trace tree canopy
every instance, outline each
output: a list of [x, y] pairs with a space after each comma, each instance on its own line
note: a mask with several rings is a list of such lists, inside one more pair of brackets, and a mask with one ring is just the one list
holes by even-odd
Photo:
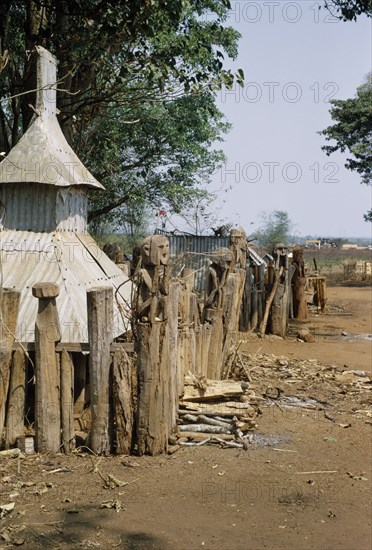
[[[26, 130], [33, 115], [36, 82], [34, 45], [42, 45], [56, 55], [59, 61], [58, 102], [60, 124], [68, 141], [90, 170], [107, 187], [107, 193], [95, 197], [91, 204], [90, 221], [97, 224], [101, 218], [118, 224], [134, 209], [143, 211], [145, 201], [177, 211], [202, 197], [207, 182], [224, 158], [222, 152], [213, 148], [229, 128], [215, 102], [215, 92], [222, 86], [231, 87], [234, 82], [243, 83], [244, 75], [240, 69], [234, 74], [225, 68], [225, 58], [236, 59], [239, 33], [226, 23], [231, 7], [228, 0], [3, 0], [0, 4], [0, 152], [8, 153]], [[324, 0], [326, 6], [342, 19], [353, 20], [363, 13], [371, 15], [371, 0]]]
[[[345, 167], [350, 170], [355, 171], [361, 175], [362, 182], [368, 185], [372, 185], [372, 73], [370, 73], [365, 83], [358, 87], [357, 92], [355, 97], [347, 100], [331, 100], [332, 107], [330, 111], [331, 117], [336, 122], [319, 133], [325, 136], [327, 141], [335, 141], [335, 145], [326, 145], [321, 148], [329, 155], [337, 151], [339, 151], [343, 153], [347, 151], [351, 156], [347, 158]], [[372, 221], [372, 212], [371, 209], [365, 216], [366, 221]]]
[[261, 223], [259, 229], [254, 233], [253, 238], [258, 242], [259, 246], [267, 250], [271, 251], [277, 244], [282, 243], [287, 244], [289, 238], [289, 234], [293, 224], [292, 223], [287, 212], [280, 210], [276, 210], [271, 212], [263, 212], [261, 216]]
[[359, 15], [365, 14], [369, 17], [372, 17], [372, 0], [324, 0], [325, 6], [333, 15], [342, 19], [346, 21], [356, 20]]
[[58, 101], [60, 124], [67, 139], [91, 171], [107, 187], [108, 192], [95, 198], [90, 215], [92, 221], [129, 201], [167, 201], [175, 210], [198, 191], [198, 184], [206, 182], [223, 158], [223, 154], [210, 148], [228, 128], [215, 104], [215, 91], [223, 85], [230, 86], [236, 81], [243, 83], [243, 71], [234, 74], [223, 66], [225, 57], [236, 58], [239, 33], [225, 24], [231, 4], [226, 0], [107, 0], [3, 0], [0, 6], [0, 150], [7, 154], [26, 129], [33, 114], [34, 94], [28, 92], [36, 87], [33, 47], [40, 44], [56, 55], [59, 61]]

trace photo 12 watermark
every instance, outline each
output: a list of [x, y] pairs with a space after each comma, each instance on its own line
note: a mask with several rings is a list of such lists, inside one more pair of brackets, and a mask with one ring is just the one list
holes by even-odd
[[[324, 2], [311, 0], [291, 1], [282, 0], [282, 1], [275, 0], [255, 1], [233, 0], [228, 14], [230, 24], [250, 24], [268, 23], [273, 24], [281, 22], [292, 25], [304, 22], [310, 22], [314, 24], [332, 24], [339, 23], [340, 19], [334, 15], [331, 11], [325, 8]], [[206, 11], [203, 16], [203, 20], [208, 21], [212, 21], [216, 17], [214, 12]]]
[[309, 82], [305, 84], [294, 81], [283, 82], [275, 81], [270, 81], [260, 82], [252, 81], [246, 83], [241, 87], [236, 81], [231, 88], [222, 87], [220, 93], [220, 99], [221, 103], [249, 103], [256, 104], [260, 102], [271, 104], [282, 102], [290, 104], [298, 104], [299, 102], [328, 103], [335, 98], [341, 87], [335, 81], [321, 82]]
[[256, 162], [253, 161], [244, 163], [237, 162], [233, 163], [224, 163], [217, 173], [222, 184], [232, 184], [247, 183], [251, 184], [260, 183], [283, 183], [296, 184], [301, 182], [319, 184], [319, 183], [330, 184], [339, 183], [339, 179], [336, 177], [339, 172], [339, 165], [334, 162], [328, 162], [321, 164], [316, 161], [308, 165], [303, 165], [296, 161], [281, 162], [277, 161], [272, 161]]

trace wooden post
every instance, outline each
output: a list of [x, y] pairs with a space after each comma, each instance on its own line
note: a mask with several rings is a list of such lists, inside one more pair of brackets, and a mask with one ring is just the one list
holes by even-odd
[[257, 321], [259, 327], [263, 318], [265, 307], [265, 299], [266, 301], [265, 292], [265, 285], [264, 281], [265, 273], [265, 268], [264, 264], [260, 264], [257, 269], [258, 271], [257, 305], [258, 306], [257, 313], [258, 314]]
[[252, 286], [251, 305], [250, 327], [252, 331], [256, 329], [258, 325], [258, 301], [259, 297], [257, 284], [259, 279], [258, 280], [259, 275], [257, 266], [253, 266], [252, 270], [253, 280]]
[[168, 439], [169, 389], [168, 371], [169, 359], [167, 355], [169, 350], [166, 335], [166, 322], [158, 322], [153, 324], [147, 323], [138, 323], [136, 328], [137, 338], [136, 347], [138, 355], [138, 398], [137, 431], [138, 452], [140, 456], [144, 454], [157, 455], [166, 451]]
[[60, 384], [59, 361], [55, 350], [56, 342], [60, 341], [60, 329], [56, 302], [56, 298], [59, 294], [59, 286], [53, 283], [37, 283], [32, 288], [33, 296], [39, 299], [38, 310], [35, 327], [35, 375], [36, 379], [35, 394], [35, 430], [36, 448], [38, 452], [58, 452], [60, 445], [60, 431], [61, 427], [60, 416]]
[[11, 371], [6, 424], [6, 445], [8, 448], [14, 445], [18, 436], [24, 436], [25, 397], [26, 377], [26, 364], [25, 355], [22, 349], [17, 349], [13, 355]]
[[113, 288], [100, 287], [87, 290], [88, 326], [88, 331], [90, 348], [89, 361], [90, 385], [90, 398], [92, 414], [91, 447], [92, 451], [98, 454], [108, 455], [110, 451], [109, 424], [109, 400], [110, 356], [110, 346], [112, 342], [113, 326]]
[[244, 332], [248, 332], [250, 328], [251, 303], [252, 286], [251, 268], [247, 265], [246, 270], [245, 283], [243, 293], [241, 309], [239, 323], [239, 331]]
[[130, 359], [122, 347], [115, 351], [112, 365], [113, 405], [114, 443], [114, 449], [117, 454], [131, 454], [133, 445], [132, 437], [133, 435], [134, 409], [134, 405], [132, 383], [132, 367]]
[[223, 344], [224, 340], [223, 313], [223, 309], [209, 309], [206, 313], [207, 320], [210, 324], [210, 335], [207, 360], [207, 378], [220, 381], [223, 367]]
[[6, 413], [6, 405], [9, 386], [11, 357], [17, 322], [20, 297], [20, 293], [13, 290], [5, 289], [0, 289], [0, 378], [0, 445], [4, 437], [3, 433]]
[[293, 317], [299, 320], [306, 320], [308, 315], [305, 293], [305, 285], [306, 281], [304, 257], [303, 249], [300, 247], [295, 247], [293, 250], [293, 258], [291, 267], [293, 271], [291, 279], [292, 295], [292, 299]]
[[[208, 377], [208, 366], [210, 358], [209, 352], [210, 350], [210, 345], [213, 328], [211, 322], [204, 321], [204, 323], [200, 324], [198, 331], [196, 334], [196, 364], [198, 367], [198, 373], [202, 376]], [[222, 351], [222, 345], [221, 347], [221, 353]], [[183, 394], [181, 392], [179, 395]], [[183, 385], [182, 390], [183, 392]]]
[[237, 338], [239, 326], [240, 309], [242, 302], [245, 281], [246, 271], [242, 269], [237, 269], [235, 273], [229, 273], [227, 278], [225, 298], [223, 317], [223, 343], [222, 366], [217, 379], [225, 378], [227, 362], [231, 349], [232, 345]]
[[87, 370], [87, 356], [77, 352], [74, 356], [74, 390], [75, 388], [74, 397], [74, 414], [79, 415], [83, 413], [85, 405], [86, 380]]
[[277, 275], [276, 276], [274, 283], [267, 301], [265, 310], [263, 318], [260, 327], [260, 336], [264, 336], [265, 333], [269, 315], [272, 304], [279, 285], [280, 278], [283, 272], [283, 267], [281, 266]]
[[179, 393], [182, 386], [183, 390], [183, 381], [179, 381], [178, 373], [177, 369], [179, 365], [177, 361], [178, 337], [178, 305], [180, 290], [180, 283], [172, 282], [169, 287], [168, 323], [167, 329], [168, 333], [169, 353], [169, 366], [168, 370], [169, 374], [169, 401], [170, 405], [169, 414], [169, 430], [172, 431], [176, 425], [177, 413], [179, 406]]
[[64, 349], [63, 349], [60, 356], [61, 386], [61, 421], [62, 443], [65, 453], [69, 453], [75, 448], [74, 431], [74, 389], [73, 385], [74, 381], [74, 367], [69, 353]]

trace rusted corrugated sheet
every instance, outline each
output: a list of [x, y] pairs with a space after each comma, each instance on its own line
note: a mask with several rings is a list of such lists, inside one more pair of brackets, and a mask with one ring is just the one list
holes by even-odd
[[205, 275], [210, 263], [209, 255], [215, 249], [223, 247], [229, 248], [231, 242], [229, 236], [225, 237], [203, 236], [179, 235], [168, 235], [170, 246], [170, 255], [172, 263], [172, 272], [173, 276], [180, 276], [183, 267], [191, 268], [195, 270], [195, 280], [194, 285], [196, 291], [201, 292], [204, 290], [205, 282]]
[[113, 336], [116, 337], [128, 330], [128, 316], [131, 294], [131, 284], [123, 273], [102, 251], [90, 236], [71, 233], [56, 232], [50, 233], [40, 233], [16, 231], [0, 231], [1, 288], [13, 288], [21, 292], [21, 302], [16, 335], [19, 341], [30, 342], [34, 341], [34, 329], [38, 300], [32, 296], [32, 286], [37, 282], [53, 282], [60, 286], [60, 294], [56, 299], [62, 332], [62, 342], [88, 342], [86, 291], [90, 288], [100, 286], [108, 286], [113, 288], [115, 297], [114, 304], [115, 325]]

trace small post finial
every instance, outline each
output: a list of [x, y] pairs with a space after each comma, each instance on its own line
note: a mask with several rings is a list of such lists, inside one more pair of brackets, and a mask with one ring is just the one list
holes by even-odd
[[47, 50], [40, 46], [36, 46], [37, 58], [37, 84], [36, 109], [41, 117], [56, 116], [56, 100], [57, 78], [57, 58]]

